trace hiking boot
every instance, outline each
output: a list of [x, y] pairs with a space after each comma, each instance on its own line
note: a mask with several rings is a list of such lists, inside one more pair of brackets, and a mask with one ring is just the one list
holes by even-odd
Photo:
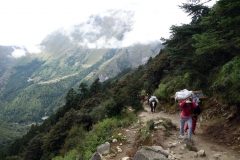
[[186, 137], [182, 139], [178, 139], [179, 142], [183, 144], [188, 144], [193, 145], [194, 143], [192, 139], [188, 137]]
[[178, 138], [178, 140], [184, 140], [186, 137], [184, 135], [180, 135]]

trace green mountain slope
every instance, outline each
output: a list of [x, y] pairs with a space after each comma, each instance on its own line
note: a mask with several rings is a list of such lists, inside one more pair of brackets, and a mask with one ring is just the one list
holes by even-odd
[[[64, 104], [64, 99], [69, 88], [77, 88], [81, 82], [86, 82], [90, 84], [99, 77], [101, 82], [113, 77], [122, 71], [127, 68], [135, 68], [146, 63], [149, 58], [155, 56], [163, 46], [158, 42], [153, 42], [149, 44], [137, 44], [126, 47], [119, 45], [123, 39], [125, 33], [130, 32], [132, 23], [129, 22], [134, 14], [130, 12], [120, 11], [115, 12], [111, 11], [109, 16], [100, 17], [99, 15], [91, 16], [88, 21], [72, 27], [71, 32], [66, 29], [59, 29], [50, 34], [42, 41], [41, 46], [42, 52], [37, 54], [26, 53], [26, 55], [16, 59], [14, 65], [8, 69], [8, 64], [2, 71], [2, 75], [8, 73], [8, 79], [1, 88], [0, 105], [0, 119], [9, 122], [23, 123], [42, 122], [42, 118], [52, 114], [60, 107]], [[126, 19], [121, 19], [123, 14]], [[3, 53], [9, 53], [11, 51]]]
[[12, 142], [14, 139], [19, 138], [23, 135], [27, 133], [27, 131], [31, 128], [28, 126], [20, 125], [15, 123], [14, 125], [14, 123], [10, 124], [0, 120], [0, 150], [1, 150]]

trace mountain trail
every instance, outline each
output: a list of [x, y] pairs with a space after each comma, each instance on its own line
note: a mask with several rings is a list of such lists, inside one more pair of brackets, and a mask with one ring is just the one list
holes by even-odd
[[75, 73], [73, 74], [69, 74], [71, 75], [64, 76], [60, 78], [56, 78], [51, 80], [38, 82], [38, 84], [47, 84], [59, 82], [59, 81], [67, 78], [70, 77], [77, 75], [79, 73]]
[[[112, 143], [110, 148], [118, 148], [118, 153], [112, 155], [105, 159], [124, 160], [128, 157], [133, 158], [135, 153], [139, 149], [135, 146], [138, 142], [138, 134], [137, 133], [141, 127], [146, 126], [147, 122], [151, 120], [158, 120], [159, 118], [170, 119], [177, 129], [172, 129], [170, 136], [165, 136], [161, 130], [157, 130], [153, 131], [153, 145], [160, 146], [165, 150], [169, 150], [173, 154], [179, 155], [179, 158], [174, 159], [189, 160], [193, 159], [212, 160], [240, 160], [240, 153], [230, 149], [229, 144], [224, 144], [220, 145], [213, 142], [211, 138], [206, 136], [201, 128], [200, 122], [198, 122], [195, 132], [196, 134], [192, 136], [194, 144], [195, 151], [190, 151], [190, 149], [185, 146], [185, 149], [182, 144], [178, 143], [177, 139], [179, 136], [179, 124], [180, 126], [179, 118], [179, 114], [167, 114], [163, 112], [158, 112], [152, 113], [149, 105], [145, 103], [144, 106], [144, 110], [139, 115], [139, 121], [135, 124], [134, 124], [129, 127], [122, 129], [119, 134], [126, 138], [126, 142], [120, 143]], [[197, 156], [197, 152], [204, 149], [205, 156]], [[142, 145], [147, 145], [146, 143]]]

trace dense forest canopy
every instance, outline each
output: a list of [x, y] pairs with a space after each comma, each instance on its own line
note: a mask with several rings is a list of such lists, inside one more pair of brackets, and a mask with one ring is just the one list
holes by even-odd
[[[239, 96], [240, 86], [240, 58], [239, 54], [240, 44], [240, 1], [236, 0], [219, 0], [216, 5], [210, 8], [199, 2], [183, 4], [181, 7], [192, 19], [191, 23], [171, 27], [171, 38], [162, 40], [165, 46], [154, 59], [150, 58], [147, 64], [141, 66], [134, 70], [126, 70], [125, 73], [102, 83], [97, 78], [89, 87], [85, 82], [81, 83], [77, 89], [73, 88], [69, 89], [65, 99], [65, 104], [54, 114], [38, 126], [33, 126], [26, 135], [16, 141], [7, 148], [1, 154], [2, 159], [37, 159], [45, 160], [53, 158], [62, 160], [64, 156], [73, 158], [88, 159], [98, 145], [107, 140], [115, 124], [121, 125], [126, 123], [121, 121], [124, 116], [125, 110], [127, 106], [131, 106], [136, 112], [142, 109], [140, 101], [142, 95], [150, 94], [154, 94], [160, 99], [162, 103], [170, 103], [169, 97], [177, 91], [186, 88], [190, 88], [194, 90], [202, 89], [207, 95], [216, 97], [225, 104], [236, 105], [240, 114], [240, 100]], [[103, 123], [105, 127], [101, 126]]]

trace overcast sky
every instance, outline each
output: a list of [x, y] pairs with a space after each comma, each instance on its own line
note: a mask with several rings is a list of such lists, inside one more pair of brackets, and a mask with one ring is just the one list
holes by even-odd
[[57, 29], [62, 27], [66, 27], [83, 22], [91, 15], [103, 12], [109, 9], [121, 9], [130, 10], [135, 12], [134, 21], [136, 25], [132, 28], [136, 35], [142, 34], [142, 37], [136, 36], [136, 40], [143, 39], [154, 40], [158, 40], [162, 37], [167, 38], [169, 37], [169, 29], [171, 25], [178, 25], [191, 22], [189, 17], [177, 6], [188, 1], [186, 0], [0, 0], [0, 45], [12, 45], [33, 46], [41, 43], [45, 36]]

